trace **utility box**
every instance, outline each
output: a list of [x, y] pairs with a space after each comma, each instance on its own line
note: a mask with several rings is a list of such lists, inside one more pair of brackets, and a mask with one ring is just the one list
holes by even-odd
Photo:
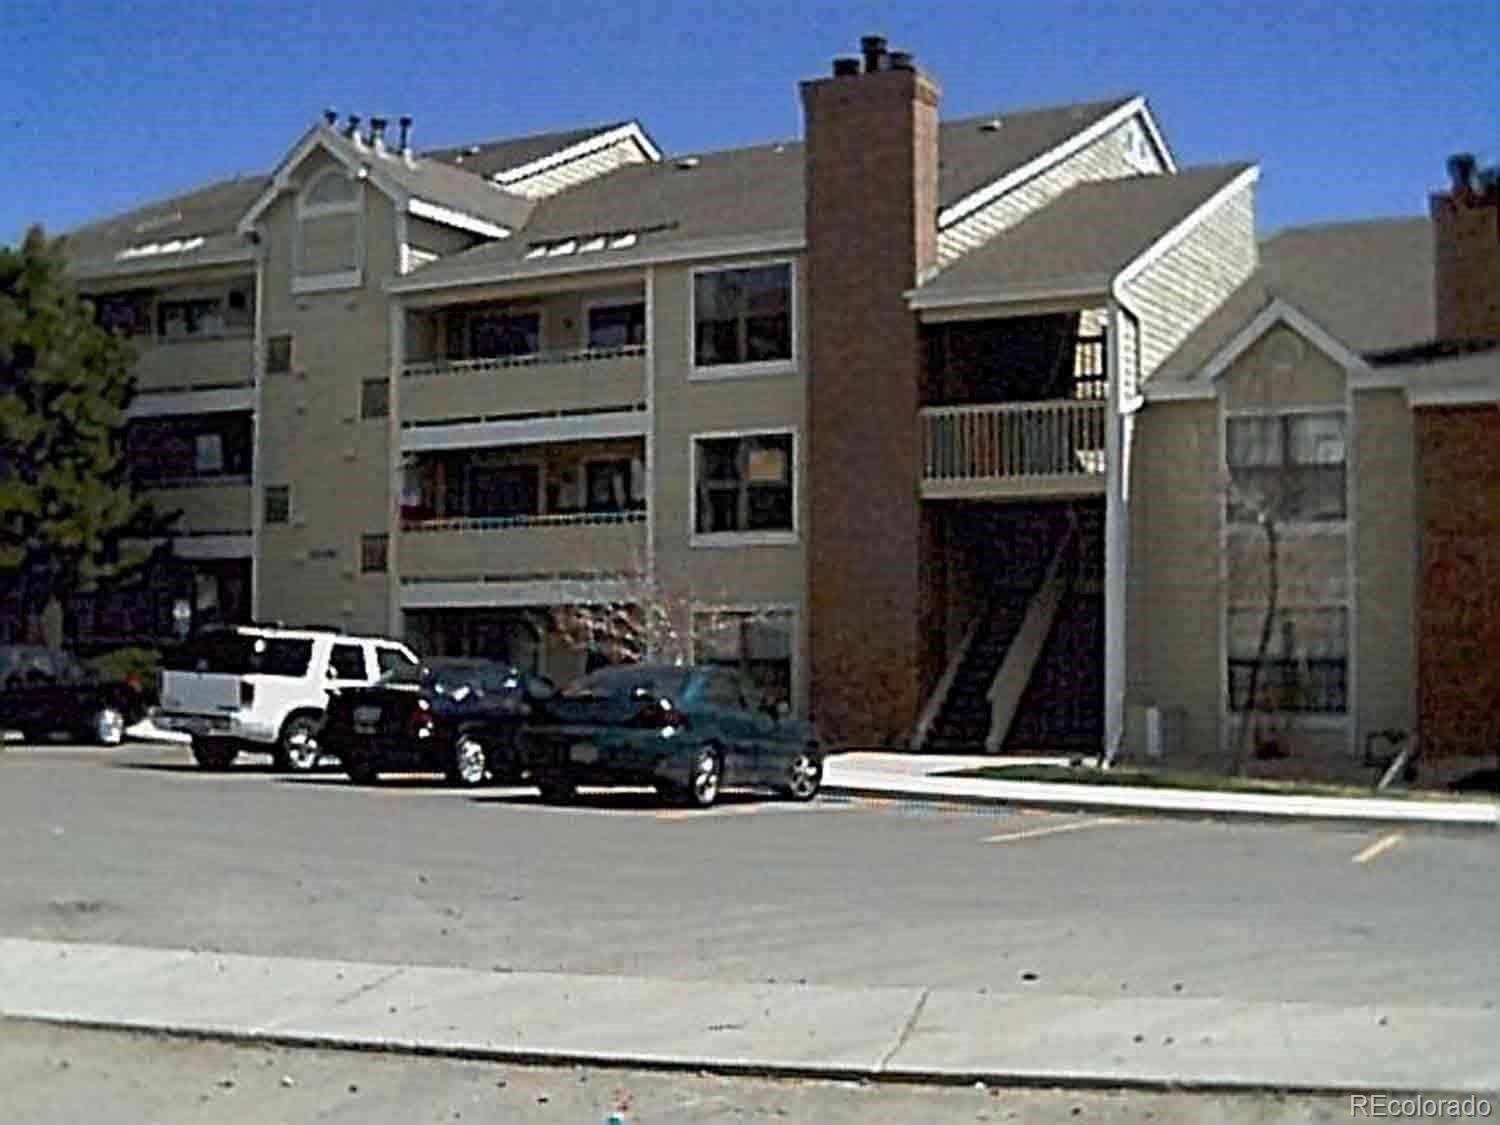
[[1182, 748], [1184, 719], [1182, 709], [1153, 706], [1145, 708], [1145, 752], [1148, 759], [1157, 760], [1180, 757]]

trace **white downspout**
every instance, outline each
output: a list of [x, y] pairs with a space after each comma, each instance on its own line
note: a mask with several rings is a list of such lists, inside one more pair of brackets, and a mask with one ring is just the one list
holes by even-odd
[[1115, 281], [1111, 286], [1111, 306], [1108, 358], [1106, 425], [1105, 603], [1104, 688], [1104, 740], [1100, 761], [1111, 765], [1123, 748], [1125, 733], [1127, 586], [1129, 544], [1128, 482], [1130, 433], [1134, 421], [1126, 416], [1121, 383], [1121, 323], [1127, 314], [1133, 322], [1138, 354], [1141, 320], [1129, 309]]

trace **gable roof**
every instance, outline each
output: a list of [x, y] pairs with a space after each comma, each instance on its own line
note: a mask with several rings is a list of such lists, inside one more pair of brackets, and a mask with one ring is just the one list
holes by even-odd
[[1076, 184], [1036, 213], [962, 257], [913, 292], [913, 307], [942, 304], [981, 292], [986, 300], [1020, 299], [1045, 293], [1103, 293], [1123, 270], [1216, 195], [1255, 167], [1250, 163], [1190, 167], [1174, 174], [1146, 175]]
[[1267, 307], [1278, 300], [1298, 310], [1359, 356], [1391, 351], [1431, 340], [1435, 333], [1432, 227], [1426, 218], [1396, 218], [1288, 228], [1262, 241], [1258, 269], [1170, 356], [1147, 384], [1190, 380]]
[[[573, 271], [584, 267], [579, 257], [527, 257], [538, 246], [613, 234], [637, 234], [628, 252], [612, 250], [589, 262], [601, 267], [623, 266], [686, 253], [703, 244], [794, 247], [804, 241], [804, 144], [791, 141], [679, 156], [654, 163], [631, 165], [538, 202], [522, 237], [477, 247], [426, 266], [392, 284], [394, 289], [406, 290], [462, 284], [482, 277], [513, 278]], [[1121, 98], [942, 122], [939, 131], [939, 207], [951, 207], [994, 180], [1028, 164], [1135, 99]], [[999, 120], [999, 129], [984, 129], [982, 125]]]
[[[135, 207], [127, 212], [78, 227], [65, 235], [64, 252], [74, 273], [83, 276], [135, 273], [252, 257], [251, 249], [237, 226], [273, 185], [274, 173], [247, 175], [221, 181]], [[308, 131], [293, 148], [293, 156], [307, 149], [313, 137], [324, 142], [354, 168], [365, 162], [377, 167], [400, 192], [513, 229], [528, 217], [532, 203], [491, 187], [485, 177], [492, 172], [518, 167], [620, 128], [620, 123], [435, 149], [418, 156], [415, 170], [395, 155], [382, 159], [325, 124]], [[172, 248], [174, 241], [192, 246]]]

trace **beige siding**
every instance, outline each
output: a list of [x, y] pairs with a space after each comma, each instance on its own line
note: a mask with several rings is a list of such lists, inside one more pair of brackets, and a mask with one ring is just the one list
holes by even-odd
[[135, 340], [137, 359], [134, 369], [138, 390], [147, 392], [247, 385], [254, 380], [254, 339], [251, 330], [231, 336], [154, 342], [140, 339]]
[[633, 140], [625, 139], [607, 148], [548, 168], [521, 179], [505, 184], [506, 190], [530, 198], [543, 198], [630, 164], [646, 162], [637, 144]]
[[1218, 425], [1216, 404], [1212, 402], [1156, 403], [1139, 412], [1131, 482], [1132, 508], [1129, 596], [1132, 611], [1127, 617], [1128, 705], [1178, 709], [1184, 719], [1185, 751], [1189, 758], [1211, 761], [1217, 754], [1221, 697], [1219, 542], [1218, 498], [1216, 494]]
[[1354, 684], [1358, 701], [1358, 748], [1369, 731], [1388, 729], [1414, 730], [1415, 657], [1418, 520], [1416, 510], [1416, 455], [1411, 411], [1399, 390], [1364, 392], [1356, 394], [1352, 462], [1354, 486], [1355, 592]]
[[441, 257], [461, 252], [477, 244], [482, 240], [467, 232], [419, 218], [409, 216], [407, 220], [407, 242], [410, 247]]
[[1146, 380], [1169, 354], [1254, 271], [1257, 259], [1254, 206], [1254, 183], [1248, 183], [1201, 217], [1190, 233], [1125, 286], [1133, 310], [1141, 319], [1141, 378]]
[[402, 380], [401, 411], [404, 422], [426, 422], [465, 418], [502, 416], [547, 411], [590, 409], [632, 409], [645, 400], [645, 359], [640, 356], [614, 356], [474, 370], [462, 366], [438, 369], [438, 373], [414, 374]]
[[640, 572], [645, 559], [645, 532], [643, 523], [545, 526], [484, 530], [425, 531], [402, 533], [401, 564], [403, 577], [418, 579], [478, 580], [486, 578], [539, 579], [632, 573]]
[[147, 490], [146, 494], [162, 512], [180, 511], [182, 515], [177, 527], [178, 531], [199, 534], [230, 533], [244, 533], [252, 530], [252, 488], [242, 480], [237, 483], [208, 484]]
[[1277, 326], [1250, 346], [1220, 378], [1220, 394], [1227, 410], [1273, 410], [1324, 405], [1334, 408], [1343, 408], [1346, 401], [1346, 380], [1343, 368], [1287, 326]]
[[[652, 497], [656, 569], [661, 585], [675, 603], [740, 607], [787, 606], [798, 615], [794, 660], [795, 706], [806, 708], [806, 572], [805, 541], [807, 522], [805, 383], [802, 374], [690, 380], [691, 319], [691, 270], [687, 266], [657, 269], [654, 293], [654, 493]], [[775, 546], [697, 547], [692, 545], [693, 479], [693, 435], [710, 432], [784, 430], [796, 431], [796, 477], [801, 503], [797, 516], [800, 535], [794, 544]], [[805, 294], [799, 280], [794, 353], [805, 358]]]
[[[265, 376], [258, 434], [261, 485], [291, 485], [294, 523], [262, 529], [258, 615], [290, 622], [334, 622], [354, 629], [385, 632], [389, 621], [386, 575], [360, 575], [358, 549], [361, 535], [386, 532], [390, 502], [387, 419], [360, 419], [360, 393], [363, 380], [389, 375], [389, 303], [381, 285], [396, 271], [395, 216], [388, 199], [372, 189], [364, 192], [364, 275], [359, 288], [293, 295], [291, 249], [296, 198], [289, 193], [268, 210], [263, 220], [268, 255], [262, 286], [262, 318], [265, 335], [289, 333], [294, 337], [295, 373]], [[326, 160], [314, 155], [298, 177], [305, 183]]]
[[1025, 219], [1077, 183], [1093, 180], [1113, 179], [1141, 174], [1129, 156], [1128, 138], [1134, 120], [1123, 123], [1065, 160], [1022, 184], [939, 233], [939, 265], [945, 265]]

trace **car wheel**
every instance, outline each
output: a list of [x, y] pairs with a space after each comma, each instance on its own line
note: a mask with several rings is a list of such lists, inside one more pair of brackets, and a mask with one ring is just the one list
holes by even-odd
[[576, 799], [577, 787], [573, 780], [563, 775], [543, 775], [536, 780], [543, 804], [567, 804]]
[[192, 743], [192, 752], [195, 760], [200, 768], [211, 771], [222, 771], [228, 769], [236, 759], [238, 752], [233, 744], [221, 739], [193, 738]]
[[694, 756], [688, 784], [685, 793], [686, 802], [693, 807], [708, 808], [715, 803], [719, 795], [723, 777], [723, 759], [717, 748], [709, 746], [698, 751]]
[[124, 713], [113, 707], [103, 707], [95, 714], [89, 729], [90, 740], [100, 746], [113, 747], [123, 744], [126, 724]]
[[311, 715], [294, 715], [284, 723], [275, 756], [275, 766], [283, 772], [306, 773], [316, 768], [321, 757], [318, 739], [319, 721]]
[[803, 750], [793, 757], [786, 767], [783, 783], [778, 787], [778, 792], [795, 801], [804, 802], [815, 798], [821, 786], [822, 772], [822, 762], [813, 754]]
[[482, 785], [489, 777], [489, 773], [486, 755], [483, 745], [471, 735], [461, 734], [456, 738], [451, 750], [446, 774], [450, 783], [458, 787], [471, 788]]

